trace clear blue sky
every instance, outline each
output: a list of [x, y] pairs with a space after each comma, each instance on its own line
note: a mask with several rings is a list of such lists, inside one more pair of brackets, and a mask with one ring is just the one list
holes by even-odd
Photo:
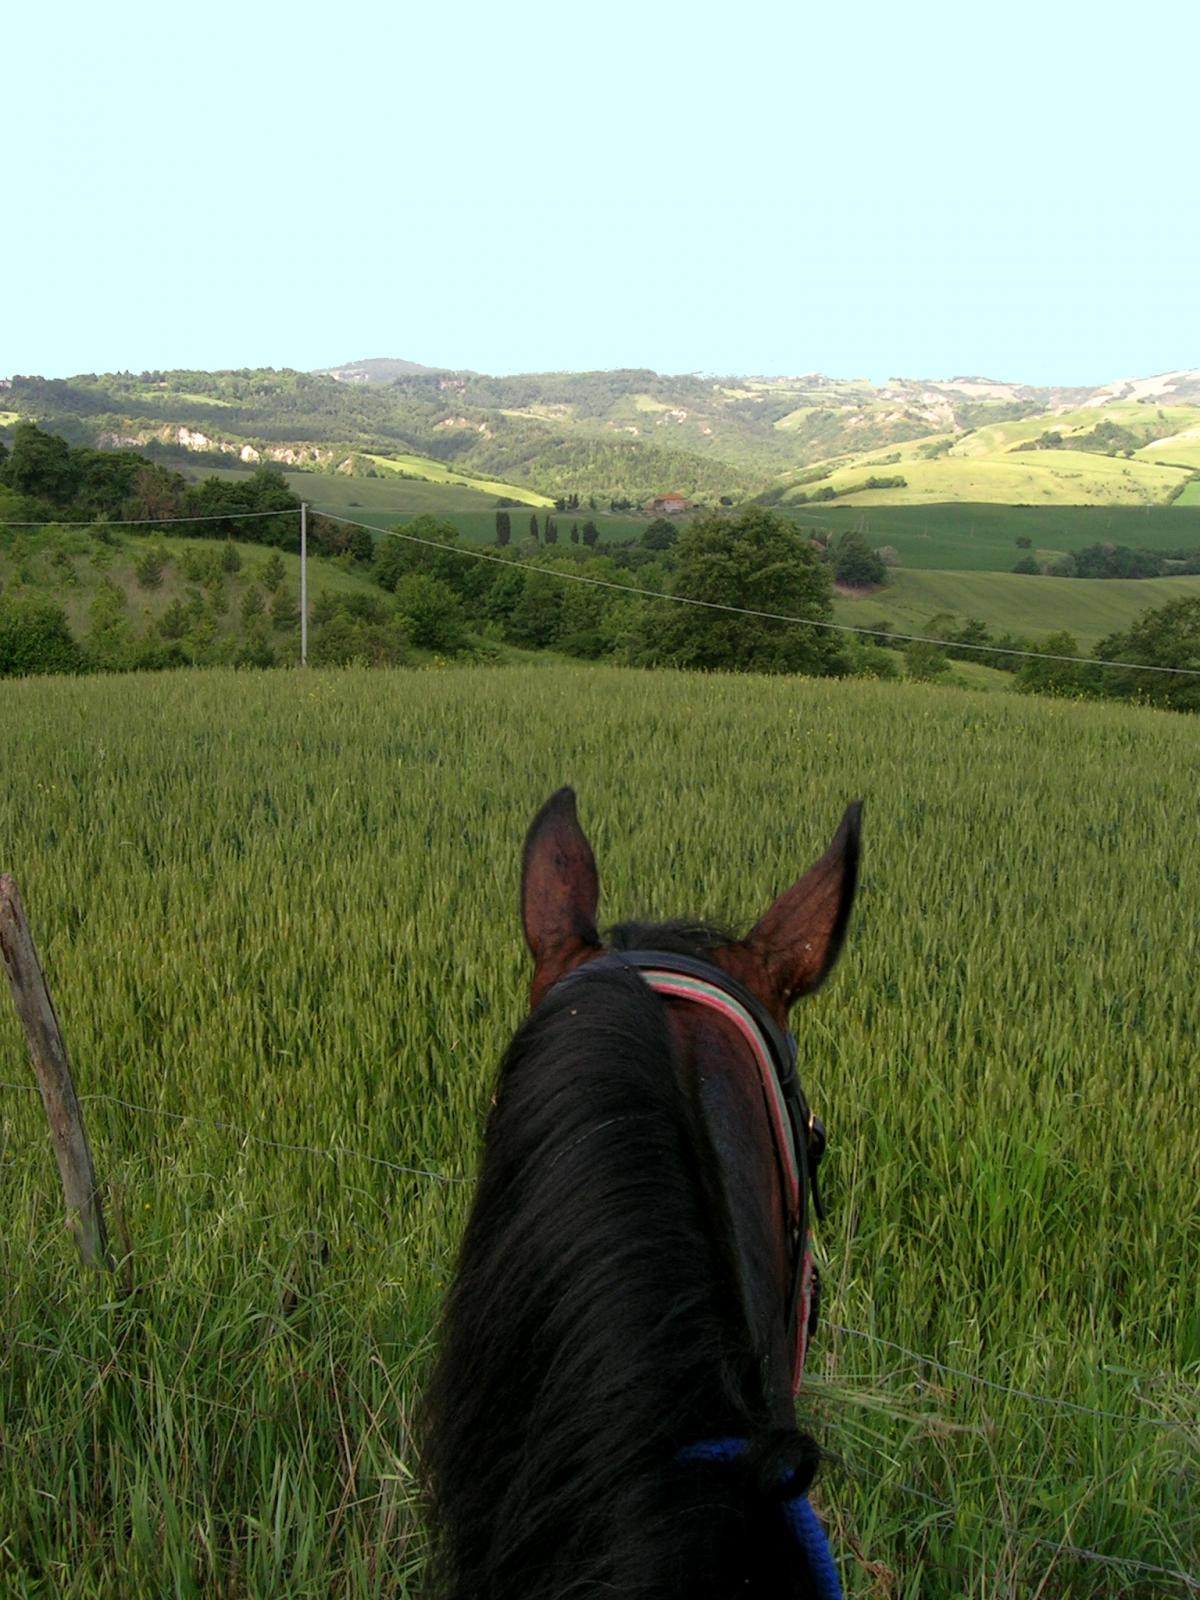
[[971, 373], [1038, 383], [1085, 383], [1200, 364], [1200, 204], [1197, 200], [1200, 5], [1077, 3], [812, 5], [785, 0], [409, 4], [93, 4], [10, 7], [3, 26], [4, 78], [0, 373], [264, 365], [310, 368], [378, 354], [497, 372], [634, 365], [681, 371], [937, 376]]

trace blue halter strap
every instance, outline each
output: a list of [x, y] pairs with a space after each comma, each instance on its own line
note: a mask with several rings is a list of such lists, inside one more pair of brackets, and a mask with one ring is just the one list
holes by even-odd
[[[800, 1493], [782, 1502], [792, 1534], [807, 1563], [820, 1600], [843, 1600], [843, 1592], [824, 1529], [805, 1494]], [[732, 1438], [699, 1442], [680, 1452], [680, 1460], [717, 1461], [735, 1460], [746, 1453], [748, 1446], [746, 1440]]]

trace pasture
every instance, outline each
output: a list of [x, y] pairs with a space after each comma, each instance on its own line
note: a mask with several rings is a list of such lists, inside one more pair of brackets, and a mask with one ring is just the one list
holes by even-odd
[[805, 1085], [829, 1129], [824, 1318], [800, 1406], [834, 1456], [815, 1492], [855, 1600], [1185, 1595], [1200, 1577], [1200, 1303], [1194, 958], [1200, 863], [1184, 822], [1194, 812], [1195, 724], [1180, 716], [923, 687], [540, 667], [6, 681], [0, 688], [0, 866], [17, 874], [71, 1050], [117, 1249], [129, 1253], [133, 1292], [84, 1281], [65, 1235], [47, 1132], [10, 1004], [0, 1002], [0, 1592], [17, 1596], [361, 1597], [418, 1594], [423, 1549], [412, 1428], [498, 1056], [521, 1014], [528, 967], [515, 916], [520, 846], [531, 812], [561, 782], [573, 783], [602, 868], [602, 917], [700, 912], [743, 926], [823, 848], [848, 798], [867, 797], [865, 866], [849, 946], [830, 985], [794, 1015]]
[[1018, 574], [901, 570], [891, 572], [889, 586], [860, 598], [835, 596], [834, 609], [836, 620], [868, 627], [881, 616], [899, 630], [920, 633], [928, 621], [939, 613], [983, 618], [996, 635], [1006, 630], [1034, 640], [1064, 629], [1073, 633], [1084, 650], [1089, 651], [1104, 637], [1127, 628], [1143, 612], [1177, 600], [1200, 596], [1200, 575], [1144, 579], [1069, 579]]
[[1161, 550], [1200, 549], [1200, 509], [1181, 509], [1178, 501], [1171, 506], [1117, 507], [1043, 507], [977, 503], [922, 506], [882, 505], [868, 508], [821, 505], [788, 512], [802, 529], [837, 534], [859, 528], [873, 546], [889, 545], [896, 549], [903, 569], [1010, 573], [1017, 560], [1027, 552], [1015, 544], [1018, 537], [1029, 537], [1034, 551], [1066, 554], [1100, 542]]

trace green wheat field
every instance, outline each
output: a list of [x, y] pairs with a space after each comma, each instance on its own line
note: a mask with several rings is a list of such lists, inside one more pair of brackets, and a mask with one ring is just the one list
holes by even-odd
[[698, 912], [745, 926], [824, 848], [848, 799], [867, 797], [865, 866], [853, 932], [836, 976], [795, 1014], [804, 1081], [829, 1130], [824, 1317], [800, 1407], [832, 1455], [816, 1494], [854, 1600], [1186, 1596], [1200, 1584], [1200, 1108], [1195, 1091], [1200, 854], [1194, 847], [1196, 723], [1185, 716], [914, 686], [655, 674], [541, 666], [8, 681], [0, 690], [0, 867], [16, 874], [73, 1058], [114, 1239], [133, 1289], [85, 1279], [65, 1231], [48, 1135], [12, 1006], [0, 995], [0, 1586], [5, 1597], [266, 1599], [419, 1595], [424, 1547], [412, 1431], [499, 1053], [522, 1014], [527, 965], [516, 916], [519, 850], [530, 815], [552, 789], [572, 782], [600, 864], [606, 918]]

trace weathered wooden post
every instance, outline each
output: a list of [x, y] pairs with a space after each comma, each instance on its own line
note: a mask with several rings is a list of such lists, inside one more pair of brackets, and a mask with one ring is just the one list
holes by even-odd
[[27, 1040], [49, 1125], [62, 1184], [69, 1225], [85, 1265], [113, 1270], [91, 1154], [61, 1032], [13, 877], [0, 874], [0, 950]]

